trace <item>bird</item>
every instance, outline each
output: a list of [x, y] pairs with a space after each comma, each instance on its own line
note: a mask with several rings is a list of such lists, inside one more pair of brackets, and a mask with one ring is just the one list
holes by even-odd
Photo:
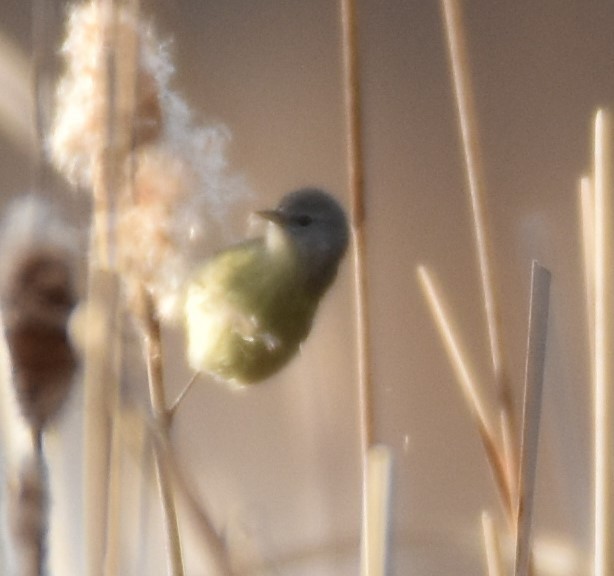
[[198, 373], [207, 373], [225, 382], [242, 386], [256, 383], [266, 379], [282, 369], [297, 352], [301, 344], [308, 336], [320, 301], [335, 279], [339, 264], [346, 252], [349, 240], [348, 222], [343, 208], [330, 194], [317, 188], [302, 188], [286, 194], [274, 209], [262, 210], [254, 213], [268, 223], [263, 236], [241, 242], [218, 253], [198, 269], [188, 283], [184, 303], [188, 364]]

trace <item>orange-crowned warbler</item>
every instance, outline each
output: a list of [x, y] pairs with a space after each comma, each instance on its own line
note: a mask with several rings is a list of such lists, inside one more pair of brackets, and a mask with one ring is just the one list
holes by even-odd
[[246, 384], [257, 382], [275, 373], [296, 353], [302, 341], [308, 336], [319, 301], [335, 278], [339, 262], [346, 250], [348, 242], [348, 224], [343, 210], [334, 198], [319, 189], [305, 188], [286, 194], [275, 209], [255, 213], [269, 222], [265, 236], [244, 242], [223, 251], [207, 262], [194, 276], [187, 289], [185, 307], [189, 363], [194, 370], [210, 373], [231, 383]]

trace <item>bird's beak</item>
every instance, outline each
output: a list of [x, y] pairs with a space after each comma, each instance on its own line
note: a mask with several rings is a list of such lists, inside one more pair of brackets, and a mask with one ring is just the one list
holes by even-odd
[[278, 211], [273, 209], [274, 210], [262, 210], [254, 212], [255, 215], [263, 219], [278, 225], [282, 225], [285, 221], [285, 217], [282, 213]]

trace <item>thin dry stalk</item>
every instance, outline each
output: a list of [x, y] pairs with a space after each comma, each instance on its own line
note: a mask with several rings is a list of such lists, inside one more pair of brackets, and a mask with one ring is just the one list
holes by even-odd
[[[118, 190], [119, 158], [116, 153], [115, 58], [114, 50], [115, 26], [115, 4], [113, 0], [99, 0], [104, 11], [105, 57], [104, 116], [106, 131], [105, 140], [107, 144], [94, 160], [92, 189], [93, 205], [88, 287], [88, 329], [86, 338], [84, 387], [85, 385], [85, 458], [85, 513], [86, 541], [86, 568], [88, 576], [100, 576], [105, 568], [109, 505], [113, 500], [109, 491], [111, 464], [117, 458], [111, 455], [112, 441], [112, 423], [119, 396], [119, 343], [117, 326], [119, 321], [119, 277], [111, 271], [113, 247], [114, 193]], [[100, 326], [92, 329], [95, 322], [100, 322]]]
[[[146, 358], [152, 412], [160, 434], [168, 438], [170, 422], [170, 415], [167, 406], [164, 384], [161, 330], [160, 322], [155, 310], [155, 306], [150, 295], [145, 291], [142, 292], [144, 333], [145, 338]], [[170, 576], [182, 576], [184, 572], [180, 536], [173, 490], [168, 476], [162, 469], [163, 464], [156, 451], [155, 457], [157, 478], [162, 506]]]
[[390, 448], [382, 444], [372, 446], [368, 453], [368, 477], [367, 512], [368, 518], [366, 522], [366, 526], [370, 533], [366, 540], [370, 545], [362, 559], [362, 576], [387, 576], [389, 565], [389, 535], [391, 523], [392, 455]]
[[87, 327], [84, 356], [84, 495], [87, 504], [84, 508], [86, 559], [86, 575], [97, 576], [102, 574], [104, 564], [107, 527], [107, 499], [109, 487], [109, 456], [111, 440], [111, 405], [118, 393], [119, 372], [118, 357], [119, 281], [116, 274], [91, 267], [89, 275], [87, 305]]
[[[496, 292], [492, 267], [494, 261], [491, 244], [488, 221], [488, 214], [484, 199], [485, 182], [474, 101], [470, 80], [468, 60], [461, 13], [458, 0], [442, 0], [443, 10], [461, 133], [472, 208], [473, 221], [487, 324], [491, 357], [500, 404], [502, 409], [507, 412], [505, 421], [511, 427], [508, 436], [512, 440], [516, 439], [512, 395], [507, 368], [504, 362], [498, 296]], [[509, 464], [516, 476], [517, 456]], [[513, 449], [511, 453], [515, 455], [517, 451]]]
[[172, 425], [172, 420], [178, 409], [181, 404], [191, 390], [193, 386], [202, 374], [199, 372], [195, 372], [190, 379], [183, 389], [172, 403], [167, 410]]
[[32, 65], [33, 69], [32, 78], [32, 91], [35, 100], [34, 113], [34, 125], [36, 142], [35, 161], [35, 190], [46, 190], [48, 165], [45, 150], [45, 143], [47, 135], [47, 124], [46, 113], [50, 108], [50, 101], [48, 87], [48, 62], [47, 58], [50, 51], [48, 43], [48, 36], [50, 16], [48, 0], [32, 0]]
[[194, 485], [181, 469], [177, 461], [167, 434], [160, 429], [159, 423], [147, 421], [140, 413], [123, 409], [120, 414], [122, 441], [137, 461], [141, 461], [145, 445], [153, 446], [155, 457], [159, 466], [158, 471], [164, 478], [167, 486], [172, 486], [176, 494], [178, 501], [182, 501], [189, 515], [192, 519], [207, 559], [208, 564], [214, 576], [234, 576], [224, 541], [217, 533], [208, 513], [197, 497]]
[[352, 246], [354, 269], [356, 336], [358, 371], [360, 439], [362, 466], [362, 512], [363, 516], [362, 537], [362, 548], [363, 568], [366, 564], [366, 557], [371, 546], [369, 541], [372, 531], [368, 524], [367, 506], [368, 482], [367, 464], [368, 458], [368, 451], [373, 442], [374, 432], [373, 397], [371, 375], [369, 332], [367, 263], [367, 250], [365, 226], [364, 186], [364, 168], [361, 127], [361, 104], [358, 49], [358, 32], [355, 0], [341, 0], [341, 16], [346, 135], [346, 156], [348, 175], [348, 186], [351, 203], [351, 213], [350, 218], [353, 241]]
[[6, 34], [0, 34], [0, 82], [4, 89], [0, 93], [0, 129], [3, 135], [25, 155], [31, 155], [36, 148], [36, 144], [32, 128], [30, 112], [33, 108], [33, 96], [29, 80], [31, 76], [31, 63], [25, 53], [12, 42], [8, 38]]
[[106, 95], [104, 102], [105, 107], [103, 116], [105, 120], [106, 133], [105, 140], [107, 144], [100, 152], [94, 163], [92, 188], [93, 206], [94, 249], [90, 257], [95, 262], [102, 268], [111, 268], [111, 236], [113, 215], [111, 213], [113, 203], [112, 199], [114, 192], [118, 190], [118, 183], [117, 179], [119, 159], [116, 153], [116, 120], [115, 65], [114, 42], [115, 35], [114, 24], [115, 5], [114, 0], [99, 0], [105, 16], [105, 62], [106, 70], [104, 91]]
[[351, 224], [353, 239], [353, 252], [355, 283], [355, 302], [356, 308], [358, 367], [360, 426], [362, 455], [366, 461], [367, 452], [373, 441], [373, 415], [369, 336], [369, 327], [367, 287], [365, 218], [364, 197], [364, 168], [361, 129], [361, 105], [358, 57], [358, 37], [355, 0], [341, 0], [341, 11], [344, 89], [346, 122], [346, 146], [348, 177], [348, 186], [351, 202]]
[[[123, 159], [131, 160], [131, 154], [135, 141], [135, 127], [134, 120], [137, 85], [137, 64], [139, 49], [139, 39], [135, 28], [129, 34], [119, 60], [115, 49], [119, 26], [118, 15], [114, 0], [107, 0], [110, 12], [110, 49], [108, 53], [107, 75], [109, 88], [108, 97], [110, 112], [108, 126], [109, 150], [115, 155], [105, 164], [107, 169], [101, 172], [114, 190], [120, 184], [128, 189], [126, 199], [134, 199], [133, 166], [127, 176], [120, 182], [119, 162]], [[145, 340], [145, 348], [151, 403], [154, 416], [162, 433], [168, 434], [169, 422], [164, 388], [160, 321], [150, 296], [143, 289]], [[168, 559], [169, 575], [182, 576], [184, 572], [180, 536], [173, 491], [168, 479], [160, 470], [160, 463], [156, 457], [156, 472], [162, 509]], [[116, 481], [111, 483], [109, 491], [109, 514], [108, 521], [106, 567], [109, 575], [115, 573], [118, 567], [119, 523], [119, 468], [121, 457], [117, 428], [119, 423], [113, 422], [114, 440], [111, 455], [111, 477]], [[117, 209], [124, 210], [126, 206], [118, 204], [113, 195], [107, 195], [103, 201], [108, 211], [108, 229], [114, 229], [114, 216]], [[132, 0], [127, 7], [135, 21], [138, 21], [139, 2]], [[107, 257], [113, 262], [116, 256], [113, 241], [107, 249]], [[119, 418], [119, 404], [113, 404], [113, 420]], [[115, 109], [122, 110], [121, 119], [115, 113]]]
[[[512, 464], [516, 459], [516, 455], [514, 451], [517, 444], [514, 439], [510, 437], [511, 431], [511, 427], [508, 421], [508, 412], [504, 410], [500, 409], [499, 417], [502, 451], [502, 459], [505, 464], [507, 477], [507, 484], [511, 492], [508, 499], [513, 503], [518, 501], [518, 488], [517, 483], [518, 479], [514, 476], [515, 470]], [[513, 527], [515, 524], [515, 512], [508, 517], [509, 525]], [[509, 512], [513, 512], [511, 508]]]
[[42, 500], [47, 502], [47, 505], [42, 505], [40, 524], [36, 533], [36, 564], [38, 576], [43, 576], [46, 564], [48, 517], [49, 516], [48, 503], [50, 498], [49, 491], [49, 485], [46, 473], [46, 465], [43, 447], [42, 430], [33, 430], [34, 461], [34, 465], [37, 471], [37, 475], [40, 481], [40, 488], [42, 492]]
[[540, 421], [541, 417], [542, 394], [545, 363], [547, 330], [549, 307], [550, 272], [533, 260], [532, 272], [528, 340], [525, 373], [525, 388], [523, 408], [523, 429], [521, 447], [520, 471], [516, 529], [515, 576], [529, 576], [531, 569], [531, 537]]
[[613, 257], [612, 219], [614, 215], [614, 205], [612, 196], [611, 141], [611, 122], [609, 113], [599, 109], [595, 118], [594, 162], [595, 225], [595, 268], [594, 272], [595, 290], [595, 342], [594, 379], [595, 491], [594, 534], [595, 541], [594, 572], [595, 576], [605, 576], [611, 574], [612, 528], [610, 493], [611, 488], [612, 412], [611, 408], [612, 362], [614, 319], [614, 286], [611, 273]]
[[420, 283], [441, 338], [455, 373], [459, 386], [477, 426], [504, 508], [509, 518], [513, 518], [513, 510], [511, 497], [512, 489], [509, 483], [507, 463], [503, 459], [502, 452], [499, 446], [478, 385], [450, 321], [447, 315], [443, 301], [428, 270], [423, 266], [418, 266], [418, 276]]
[[108, 485], [106, 539], [104, 566], [104, 576], [115, 576], [120, 574], [121, 522], [121, 506], [122, 484], [121, 477], [122, 473], [121, 458], [122, 450], [120, 428], [120, 421], [117, 408], [113, 410], [109, 469], [110, 475]]
[[209, 516], [195, 495], [195, 491], [181, 471], [177, 463], [167, 437], [158, 429], [152, 435], [154, 442], [158, 473], [165, 477], [168, 484], [176, 488], [178, 496], [182, 498], [194, 522], [194, 526], [206, 552], [207, 561], [210, 562], [210, 568], [213, 576], [233, 576], [233, 572], [226, 548], [222, 540], [217, 533]]
[[594, 277], [595, 263], [595, 198], [591, 180], [588, 176], [581, 178], [579, 186], [580, 211], [581, 217], [582, 244], [584, 271], [585, 292], [587, 316], [588, 320], [591, 366], [591, 373], [593, 370], [594, 346], [595, 314], [595, 281]]
[[32, 454], [28, 456], [15, 483], [11, 483], [11, 490], [10, 499], [7, 506], [9, 525], [12, 536], [12, 547], [17, 556], [16, 560], [15, 573], [24, 576], [41, 576], [46, 573], [46, 561], [49, 506], [48, 484], [45, 463], [40, 444], [37, 444]]
[[483, 510], [482, 517], [482, 523], [485, 551], [487, 564], [488, 576], [505, 576], [505, 571], [501, 553], [500, 540], [496, 526], [490, 513]]

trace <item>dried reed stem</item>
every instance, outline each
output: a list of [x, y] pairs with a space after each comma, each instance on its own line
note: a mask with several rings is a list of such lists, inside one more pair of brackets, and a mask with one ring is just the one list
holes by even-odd
[[32, 429], [34, 469], [37, 471], [37, 478], [40, 483], [38, 486], [42, 493], [40, 496], [45, 504], [41, 506], [41, 515], [39, 519], [39, 524], [34, 531], [34, 537], [36, 576], [42, 576], [45, 574], [47, 545], [47, 534], [49, 523], [49, 503], [50, 497], [45, 458], [43, 450], [43, 445], [42, 430], [38, 429]]
[[48, 71], [47, 66], [48, 62], [46, 58], [50, 51], [48, 44], [48, 30], [50, 18], [48, 0], [33, 0], [32, 7], [32, 64], [33, 68], [32, 79], [32, 91], [35, 100], [34, 111], [34, 127], [36, 144], [35, 157], [35, 189], [42, 191], [46, 189], [48, 164], [45, 149], [45, 143], [47, 135], [47, 125], [45, 114], [49, 109], [51, 103], [48, 90]]
[[363, 517], [362, 536], [362, 565], [364, 569], [372, 545], [370, 539], [374, 531], [368, 524], [367, 496], [369, 491], [368, 466], [368, 452], [373, 442], [374, 432], [373, 397], [371, 377], [369, 334], [367, 265], [364, 194], [364, 168], [361, 127], [361, 103], [358, 50], [358, 32], [355, 0], [341, 0], [341, 16], [346, 135], [346, 156], [348, 175], [348, 186], [351, 203], [351, 227], [353, 239], [352, 250], [354, 265], [355, 309], [356, 324], [359, 400], [360, 441], [362, 465], [362, 513]]
[[104, 565], [107, 518], [107, 502], [109, 479], [109, 454], [111, 438], [111, 406], [118, 392], [119, 371], [118, 356], [119, 281], [116, 274], [91, 266], [89, 274], [87, 304], [87, 329], [84, 358], [84, 498], [87, 504], [84, 508], [86, 559], [86, 575], [91, 576], [101, 575]]
[[450, 321], [447, 315], [443, 301], [428, 270], [423, 266], [419, 266], [417, 270], [420, 283], [436, 325], [455, 373], [459, 386], [478, 428], [493, 475], [508, 518], [512, 518], [513, 507], [511, 498], [512, 490], [508, 482], [509, 481], [506, 463], [503, 459], [478, 385]]
[[586, 306], [588, 322], [591, 365], [591, 373], [595, 372], [593, 362], [594, 356], [595, 316], [595, 281], [594, 277], [595, 263], [595, 198], [591, 180], [588, 176], [580, 178], [579, 191], [581, 222], [585, 290]]
[[[501, 409], [499, 411], [499, 418], [502, 452], [502, 459], [505, 465], [507, 481], [510, 491], [509, 498], [510, 502], [517, 502], [518, 496], [518, 488], [517, 484], [518, 478], [515, 477], [516, 470], [512, 463], [516, 460], [517, 457], [514, 451], [516, 447], [517, 443], [514, 438], [510, 438], [511, 428], [508, 419], [508, 412]], [[514, 511], [510, 509], [511, 513], [508, 518], [509, 524], [513, 528], [516, 520]]]
[[611, 574], [612, 534], [611, 504], [610, 500], [611, 480], [612, 420], [611, 409], [612, 363], [614, 319], [614, 284], [612, 278], [612, 263], [614, 257], [612, 231], [612, 220], [614, 213], [611, 161], [611, 125], [610, 114], [600, 109], [595, 118], [594, 165], [595, 223], [595, 319], [594, 403], [595, 443], [595, 516], [594, 533], [595, 543], [594, 572], [595, 576], [605, 576]]
[[195, 495], [193, 488], [181, 471], [177, 463], [167, 437], [158, 430], [152, 434], [155, 450], [158, 473], [164, 476], [169, 484], [172, 482], [177, 491], [177, 495], [185, 502], [188, 511], [194, 520], [194, 526], [204, 547], [212, 576], [233, 576], [233, 572], [224, 542], [218, 535], [209, 516]]
[[384, 576], [388, 575], [389, 555], [388, 545], [391, 525], [391, 504], [392, 454], [389, 447], [380, 444], [370, 447], [368, 454], [367, 470], [368, 475], [367, 512], [368, 518], [365, 524], [370, 533], [366, 539], [369, 547], [362, 559], [362, 576]]
[[[98, 0], [104, 9], [105, 59], [105, 101], [104, 117], [106, 147], [96, 154], [93, 164], [93, 179], [92, 186], [93, 206], [88, 287], [88, 330], [85, 354], [85, 471], [86, 568], [88, 576], [99, 576], [104, 572], [109, 518], [111, 463], [115, 459], [110, 453], [112, 446], [112, 424], [118, 402], [119, 386], [119, 344], [117, 327], [119, 320], [119, 277], [111, 271], [113, 247], [113, 198], [118, 188], [119, 157], [116, 152], [115, 35], [115, 0]], [[101, 326], [91, 329], [96, 322], [101, 322]]]
[[26, 54], [7, 38], [6, 34], [0, 34], [0, 81], [3, 87], [0, 97], [0, 129], [5, 137], [26, 156], [31, 155], [36, 149], [37, 144], [34, 138], [29, 111], [33, 109], [33, 96], [30, 81], [30, 61]]
[[516, 541], [515, 576], [529, 576], [531, 568], [531, 535], [539, 434], [546, 349], [547, 328], [549, 311], [549, 293], [551, 276], [549, 271], [533, 260], [532, 271], [528, 338], [525, 372], [525, 388], [524, 392], [520, 470], [520, 476], [518, 484], [518, 500], [516, 524]]
[[490, 513], [483, 511], [482, 516], [482, 523], [484, 542], [487, 564], [488, 576], [505, 576], [505, 572], [500, 545], [500, 540], [497, 529]]
[[[152, 298], [144, 289], [142, 293], [145, 338], [146, 358], [151, 404], [154, 419], [160, 433], [163, 437], [168, 438], [170, 422], [170, 414], [167, 407], [164, 385], [161, 327]], [[184, 572], [180, 536], [174, 497], [172, 486], [168, 475], [164, 473], [158, 452], [155, 452], [156, 473], [162, 506], [170, 576], [182, 576]]]
[[104, 576], [116, 576], [120, 574], [121, 522], [121, 502], [122, 486], [121, 445], [120, 422], [118, 415], [118, 408], [113, 410], [110, 455], [107, 507], [106, 542], [104, 564]]
[[[499, 307], [492, 270], [493, 260], [488, 221], [488, 214], [484, 199], [484, 179], [478, 129], [473, 95], [471, 87], [467, 52], [459, 3], [457, 0], [442, 0], [455, 94], [471, 201], [473, 221], [488, 331], [491, 359], [501, 408], [508, 413], [505, 421], [510, 427], [509, 438], [515, 440], [515, 429], [512, 393], [502, 351], [502, 342]], [[510, 465], [515, 472], [517, 467], [515, 456]], [[516, 454], [516, 448], [511, 453]]]
[[[192, 518], [196, 532], [207, 559], [207, 568], [211, 576], [234, 576], [225, 543], [215, 530], [209, 515], [196, 495], [196, 491], [193, 484], [180, 468], [167, 435], [162, 432], [158, 424], [147, 419], [137, 411], [131, 411], [124, 408], [119, 415], [121, 435], [123, 442], [137, 462], [142, 462], [145, 450], [145, 446], [152, 447], [156, 459], [159, 465], [158, 471], [165, 479], [165, 483], [173, 488], [178, 502], [183, 501], [187, 515]], [[144, 475], [145, 480], [151, 480], [150, 475]]]
[[361, 129], [361, 108], [358, 54], [358, 37], [355, 0], [341, 0], [341, 11], [345, 108], [346, 116], [346, 144], [348, 179], [348, 185], [351, 201], [351, 224], [353, 239], [353, 253], [355, 280], [355, 296], [357, 332], [360, 425], [362, 456], [366, 460], [367, 452], [373, 441], [373, 417], [371, 371], [370, 360], [366, 251], [364, 194], [364, 170]]

